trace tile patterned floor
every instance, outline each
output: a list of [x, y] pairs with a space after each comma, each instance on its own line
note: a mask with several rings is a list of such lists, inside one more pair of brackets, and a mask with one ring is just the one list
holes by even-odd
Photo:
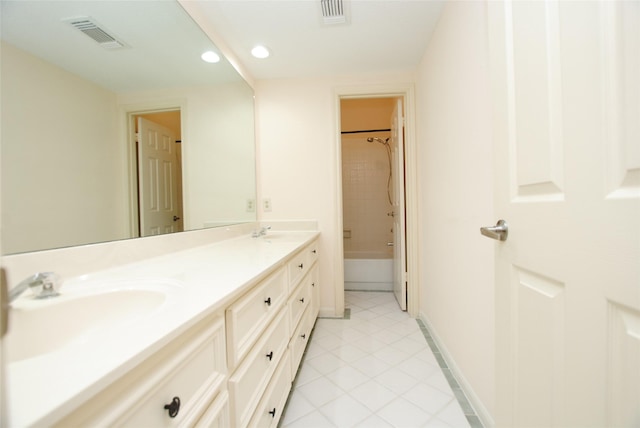
[[[345, 306], [350, 309], [350, 319], [318, 319], [280, 424], [281, 428], [350, 427], [370, 428], [383, 427], [409, 428], [426, 427], [478, 427], [482, 426], [446, 367], [427, 331], [421, 323], [400, 310], [391, 292], [364, 292], [346, 291]], [[429, 345], [434, 346], [435, 356]]]

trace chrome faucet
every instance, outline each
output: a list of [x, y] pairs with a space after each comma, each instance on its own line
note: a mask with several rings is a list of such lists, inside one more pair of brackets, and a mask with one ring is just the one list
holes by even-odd
[[261, 236], [265, 236], [267, 233], [267, 231], [271, 229], [271, 226], [266, 226], [259, 229], [260, 230], [256, 230], [252, 233], [252, 237], [256, 238]]
[[39, 272], [21, 281], [17, 286], [10, 290], [9, 295], [9, 302], [13, 301], [21, 295], [26, 289], [31, 289], [36, 299], [43, 299], [58, 296], [59, 294], [58, 290], [61, 286], [62, 282], [59, 276], [52, 272]]

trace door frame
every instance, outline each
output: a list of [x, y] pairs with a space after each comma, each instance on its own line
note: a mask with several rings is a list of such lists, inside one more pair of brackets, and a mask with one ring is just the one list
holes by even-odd
[[334, 256], [335, 277], [334, 281], [335, 308], [336, 316], [344, 316], [344, 246], [342, 238], [343, 231], [342, 174], [340, 100], [346, 98], [373, 98], [398, 97], [403, 99], [405, 140], [405, 209], [406, 221], [405, 228], [407, 276], [407, 313], [414, 318], [418, 316], [420, 299], [418, 282], [419, 272], [418, 235], [418, 211], [417, 148], [415, 121], [415, 96], [413, 84], [391, 84], [387, 85], [365, 85], [340, 87], [334, 89], [335, 115], [335, 160], [336, 186], [335, 193], [336, 197], [335, 230], [334, 235], [337, 239], [337, 250]]
[[[180, 111], [181, 135], [181, 141], [186, 140], [185, 116], [187, 111], [185, 99], [173, 100], [120, 105], [121, 128], [123, 131], [123, 141], [127, 142], [125, 146], [127, 163], [125, 173], [129, 179], [126, 182], [126, 194], [128, 194], [129, 232], [131, 237], [140, 237], [139, 223], [138, 190], [138, 173], [135, 125], [135, 116], [144, 114], [173, 111]], [[180, 167], [184, 177], [184, 172], [185, 146], [181, 146], [182, 154]], [[185, 194], [184, 181], [182, 181], [182, 198]], [[183, 223], [184, 221], [184, 211], [183, 213]]]

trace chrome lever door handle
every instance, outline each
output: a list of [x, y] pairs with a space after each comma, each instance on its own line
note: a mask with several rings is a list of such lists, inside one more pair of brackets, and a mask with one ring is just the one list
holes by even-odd
[[508, 236], [508, 225], [506, 221], [501, 219], [495, 226], [487, 227], [481, 227], [480, 230], [481, 234], [490, 238], [495, 239], [501, 241], [506, 241]]

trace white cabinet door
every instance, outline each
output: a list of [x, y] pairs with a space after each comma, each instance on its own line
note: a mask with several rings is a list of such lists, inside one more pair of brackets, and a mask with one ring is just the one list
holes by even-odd
[[585, 2], [519, 1], [511, 2], [489, 2], [488, 11], [494, 110], [495, 154], [495, 214], [509, 223], [508, 241], [496, 242], [496, 319], [497, 425], [522, 427], [597, 426], [638, 426], [640, 422], [640, 2]]

